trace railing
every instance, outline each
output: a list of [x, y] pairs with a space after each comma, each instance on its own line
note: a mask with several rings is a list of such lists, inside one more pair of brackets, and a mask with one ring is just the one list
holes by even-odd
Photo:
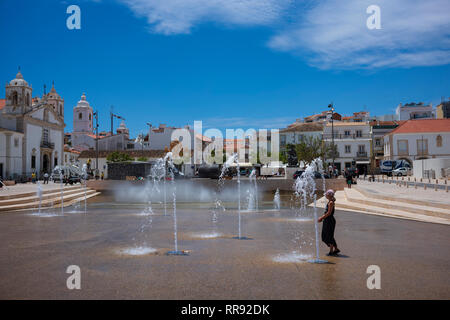
[[51, 143], [47, 141], [42, 141], [41, 143], [41, 147], [46, 148], [54, 149], [54, 143]]
[[[335, 133], [334, 135], [334, 139], [371, 139], [371, 135], [369, 134], [347, 134]], [[324, 140], [331, 140], [333, 136], [332, 134], [324, 134], [323, 137]]]
[[358, 151], [356, 155], [358, 159], [359, 158], [367, 158], [368, 156], [367, 157], [367, 152], [365, 151]]

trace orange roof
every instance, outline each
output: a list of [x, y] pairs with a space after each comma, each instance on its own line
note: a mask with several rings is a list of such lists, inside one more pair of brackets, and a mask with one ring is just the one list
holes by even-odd
[[403, 123], [390, 133], [391, 134], [417, 133], [421, 133], [444, 132], [450, 132], [450, 119], [424, 119], [420, 120], [409, 120]]
[[0, 99], [0, 110], [3, 109], [6, 103], [6, 99]]

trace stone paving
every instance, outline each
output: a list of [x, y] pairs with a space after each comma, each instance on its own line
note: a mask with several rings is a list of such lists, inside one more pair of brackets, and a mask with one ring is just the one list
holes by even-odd
[[[342, 252], [340, 257], [325, 257], [328, 247], [320, 243], [320, 256], [331, 263], [320, 265], [305, 262], [314, 252], [314, 228], [310, 210], [307, 215], [297, 220], [294, 212], [284, 201], [284, 209], [276, 212], [270, 202], [260, 202], [265, 211], [242, 213], [242, 231], [250, 240], [233, 240], [237, 232], [237, 212], [231, 209], [219, 214], [217, 225], [214, 229], [207, 204], [179, 204], [177, 209], [179, 250], [189, 250], [189, 256], [166, 256], [165, 252], [173, 249], [173, 217], [170, 211], [166, 217], [160, 206], [154, 205], [154, 215], [143, 217], [144, 205], [132, 203], [113, 203], [114, 199], [102, 195], [89, 200], [87, 214], [68, 210], [64, 216], [52, 215], [41, 217], [23, 213], [4, 213], [0, 215], [0, 299], [273, 299], [450, 299], [450, 235], [448, 226], [348, 212], [337, 209], [335, 215], [337, 224], [335, 237]], [[78, 265], [81, 270], [81, 290], [68, 290], [65, 284], [69, 276], [66, 272], [68, 265]], [[366, 285], [369, 265], [378, 265], [381, 270], [381, 290], [369, 290]], [[141, 255], [124, 254], [129, 248], [141, 253], [146, 246], [157, 250]], [[201, 234], [220, 233], [218, 238], [202, 238]]]

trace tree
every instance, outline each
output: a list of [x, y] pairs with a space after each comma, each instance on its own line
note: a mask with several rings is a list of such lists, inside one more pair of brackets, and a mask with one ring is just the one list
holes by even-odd
[[302, 139], [300, 143], [295, 146], [296, 151], [297, 155], [299, 161], [303, 161], [306, 165], [310, 164], [313, 160], [320, 157], [324, 160], [327, 159], [338, 158], [339, 156], [336, 144], [327, 143], [323, 142], [321, 138], [312, 136], [307, 136]]
[[111, 153], [107, 156], [107, 161], [110, 162], [123, 162], [130, 161], [134, 160], [127, 154], [116, 151]]
[[140, 161], [144, 162], [148, 161], [148, 158], [143, 156], [142, 156], [138, 158], [137, 157], [137, 161]]
[[324, 151], [322, 140], [318, 137], [311, 136], [307, 136], [302, 139], [300, 143], [296, 145], [296, 149], [297, 155], [299, 161], [303, 161], [306, 165], [310, 164], [313, 160], [319, 157], [323, 157]]

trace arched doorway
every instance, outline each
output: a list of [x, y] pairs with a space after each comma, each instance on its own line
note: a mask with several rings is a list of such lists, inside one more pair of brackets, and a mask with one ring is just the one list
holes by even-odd
[[45, 174], [45, 172], [49, 173], [49, 156], [46, 154], [44, 154], [43, 157], [43, 162], [42, 169]]

